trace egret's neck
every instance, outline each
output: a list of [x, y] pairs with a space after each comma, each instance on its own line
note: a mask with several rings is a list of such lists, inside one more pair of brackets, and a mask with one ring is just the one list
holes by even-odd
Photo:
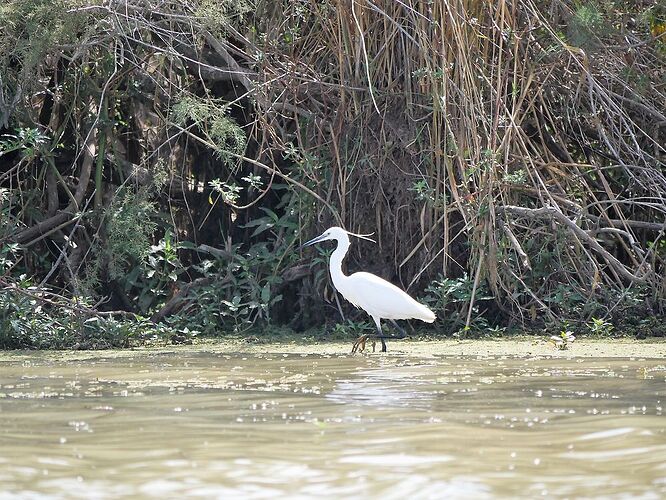
[[348, 251], [350, 244], [348, 237], [346, 237], [337, 241], [337, 247], [331, 256], [330, 261], [330, 272], [335, 287], [339, 290], [342, 283], [346, 277], [342, 270], [342, 262]]

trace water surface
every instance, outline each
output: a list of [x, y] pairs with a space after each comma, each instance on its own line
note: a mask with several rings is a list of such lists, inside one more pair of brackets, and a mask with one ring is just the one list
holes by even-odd
[[0, 498], [171, 498], [184, 496], [205, 498], [344, 497], [420, 498], [563, 497], [662, 498], [666, 495], [666, 422], [662, 408], [666, 392], [666, 366], [662, 359], [627, 359], [488, 356], [465, 358], [400, 354], [356, 356], [337, 354], [226, 353], [194, 350], [173, 352], [97, 353], [81, 358], [71, 354], [37, 353], [3, 357], [0, 363]]

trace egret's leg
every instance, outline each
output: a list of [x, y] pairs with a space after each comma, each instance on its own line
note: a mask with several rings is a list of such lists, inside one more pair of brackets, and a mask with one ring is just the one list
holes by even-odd
[[[381, 342], [382, 348], [381, 347], [381, 352], [387, 352], [387, 346], [385, 342], [384, 337], [380, 336], [379, 338]], [[380, 334], [378, 335], [381, 335], [381, 331]]]
[[374, 321], [375, 321], [377, 333], [377, 337], [381, 342], [381, 352], [387, 352], [387, 348], [382, 331], [380, 321], [382, 320], [378, 317], [373, 317]]

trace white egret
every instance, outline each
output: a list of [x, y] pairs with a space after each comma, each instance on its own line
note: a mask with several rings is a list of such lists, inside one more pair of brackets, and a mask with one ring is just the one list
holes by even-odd
[[[347, 276], [342, 272], [342, 262], [348, 251], [350, 244], [349, 235], [372, 241], [367, 235], [351, 233], [339, 227], [331, 227], [319, 236], [305, 243], [303, 247], [309, 246], [323, 241], [332, 240], [337, 241], [337, 247], [330, 258], [329, 267], [332, 280], [335, 287], [343, 296], [347, 300], [355, 306], [364, 310], [372, 317], [376, 325], [377, 334], [375, 338], [381, 340], [382, 352], [386, 352], [385, 337], [382, 332], [381, 325], [381, 319], [389, 319], [398, 329], [402, 336], [397, 338], [404, 338], [407, 333], [394, 321], [400, 319], [419, 319], [425, 322], [432, 323], [436, 318], [435, 314], [426, 306], [416, 301], [401, 289], [387, 281], [373, 274], [366, 272], [357, 272]], [[364, 350], [366, 341], [372, 336], [363, 335], [354, 342], [352, 353]]]

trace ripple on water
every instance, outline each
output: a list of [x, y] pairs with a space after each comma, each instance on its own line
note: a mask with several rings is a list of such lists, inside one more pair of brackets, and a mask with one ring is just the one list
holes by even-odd
[[351, 497], [412, 498], [415, 491], [423, 498], [466, 497], [470, 498], [555, 496], [666, 497], [666, 435], [661, 414], [665, 368], [662, 361], [636, 360], [513, 358], [464, 358], [392, 356], [319, 356], [274, 354], [246, 355], [171, 352], [153, 356], [137, 353], [130, 358], [101, 357], [73, 362], [45, 360], [36, 352], [30, 363], [0, 364], [0, 498], [82, 497], [241, 497], [248, 498]]

